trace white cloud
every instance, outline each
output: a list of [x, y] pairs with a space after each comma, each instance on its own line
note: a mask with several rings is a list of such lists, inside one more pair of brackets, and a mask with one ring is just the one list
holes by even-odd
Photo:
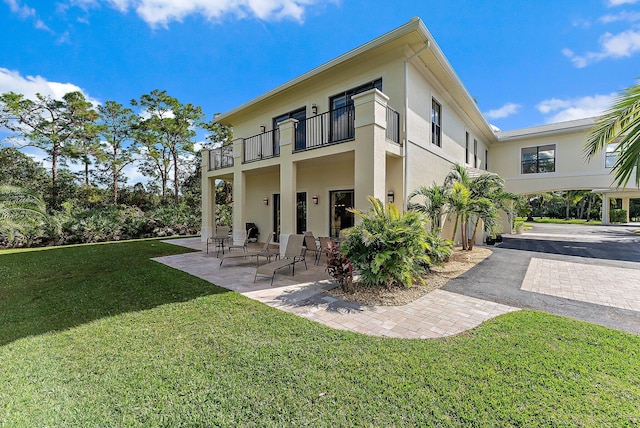
[[606, 33], [600, 38], [599, 42], [601, 49], [599, 52], [588, 52], [584, 55], [576, 55], [571, 49], [563, 49], [562, 53], [572, 61], [576, 67], [583, 68], [591, 64], [607, 58], [620, 58], [629, 57], [640, 51], [640, 30], [631, 29], [617, 34]]
[[[210, 21], [217, 21], [226, 16], [233, 16], [237, 18], [249, 18], [254, 17], [264, 21], [287, 19], [292, 19], [299, 22], [303, 21], [306, 8], [315, 4], [320, 4], [326, 1], [320, 0], [103, 0], [110, 6], [124, 13], [132, 9], [151, 27], [167, 27], [170, 22], [175, 21], [181, 22], [186, 17], [190, 15], [201, 15]], [[84, 5], [89, 2], [80, 0]]]
[[30, 17], [35, 16], [36, 10], [26, 5], [21, 5], [19, 0], [5, 0], [5, 2], [9, 7], [12, 13], [16, 13], [19, 17], [24, 19]]
[[536, 107], [541, 114], [545, 115], [553, 114], [545, 119], [546, 123], [554, 123], [585, 118], [599, 116], [610, 107], [617, 94], [613, 93], [608, 95], [600, 95], [588, 96], [572, 99], [560, 99], [554, 98], [540, 102]]
[[628, 4], [633, 4], [637, 3], [638, 0], [608, 0], [607, 5], [609, 7], [614, 7], [623, 5]]
[[61, 99], [66, 93], [76, 91], [82, 92], [89, 101], [95, 106], [101, 103], [92, 98], [78, 86], [70, 83], [51, 82], [40, 76], [21, 76], [19, 72], [0, 67], [0, 93], [13, 92], [22, 94], [27, 98], [34, 99], [37, 93], [57, 99]]
[[505, 118], [512, 115], [517, 113], [521, 106], [518, 104], [512, 103], [508, 103], [497, 109], [489, 110], [488, 112], [484, 113], [488, 118], [492, 119], [496, 119]]
[[624, 11], [617, 14], [608, 14], [603, 16], [598, 19], [601, 22], [605, 24], [621, 21], [631, 22], [635, 22], [640, 20], [640, 12], [634, 12]]

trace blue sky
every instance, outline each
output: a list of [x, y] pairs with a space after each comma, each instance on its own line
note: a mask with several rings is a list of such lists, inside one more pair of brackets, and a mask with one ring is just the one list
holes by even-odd
[[79, 90], [98, 103], [113, 99], [124, 104], [157, 87], [182, 101], [202, 106], [209, 119], [216, 112], [224, 112], [409, 21], [413, 16], [420, 16], [489, 121], [504, 130], [597, 115], [610, 104], [613, 95], [640, 77], [640, 0], [491, 1], [487, 0], [396, 0], [392, 1], [334, 0], [1, 0], [0, 93], [14, 91], [31, 95], [38, 92], [59, 96], [70, 90]]

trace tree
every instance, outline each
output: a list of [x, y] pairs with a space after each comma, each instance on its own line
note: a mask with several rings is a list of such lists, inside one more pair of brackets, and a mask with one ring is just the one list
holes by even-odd
[[50, 179], [47, 174], [47, 170], [29, 156], [21, 152], [14, 147], [4, 147], [0, 149], [0, 185], [16, 186], [23, 187], [42, 195], [45, 187]]
[[408, 199], [410, 200], [417, 197], [422, 199], [422, 203], [416, 202], [409, 202], [408, 209], [420, 212], [426, 215], [430, 222], [430, 228], [433, 233], [437, 229], [446, 205], [448, 196], [444, 186], [438, 186], [435, 182], [430, 186], [421, 186], [410, 194]]
[[160, 91], [156, 89], [149, 94], [142, 95], [139, 100], [132, 100], [132, 105], [140, 107], [147, 118], [140, 120], [138, 137], [147, 149], [143, 154], [147, 157], [148, 164], [157, 174], [163, 182], [163, 198], [165, 195], [169, 169], [173, 168], [173, 175], [174, 197], [175, 203], [179, 203], [181, 157], [193, 153], [193, 145], [192, 140], [195, 135], [194, 126], [199, 123], [203, 115], [201, 107], [190, 104], [182, 104], [177, 99], [167, 95], [166, 91]]
[[86, 100], [80, 92], [73, 92], [66, 95], [65, 96], [69, 116], [74, 117], [72, 124], [73, 129], [69, 147], [69, 157], [74, 161], [80, 161], [84, 167], [84, 185], [87, 190], [90, 185], [90, 166], [93, 164], [92, 159], [99, 155], [98, 127], [95, 122], [98, 118], [98, 113], [93, 108], [92, 104]]
[[104, 173], [108, 178], [108, 182], [111, 188], [113, 203], [117, 205], [119, 185], [125, 183], [126, 179], [123, 175], [123, 169], [135, 161], [136, 145], [132, 138], [133, 133], [138, 123], [138, 118], [133, 111], [114, 101], [106, 101], [104, 105], [98, 106], [99, 118], [99, 133], [105, 139], [101, 144], [101, 153], [99, 158]]
[[16, 234], [22, 235], [28, 237], [30, 230], [38, 227], [47, 220], [46, 208], [43, 200], [33, 191], [23, 188], [12, 186], [0, 185], [0, 235], [3, 235], [7, 241], [13, 241]]
[[610, 109], [601, 116], [588, 137], [584, 149], [587, 157], [590, 161], [598, 153], [604, 150], [611, 144], [615, 144], [614, 151], [619, 153], [613, 166], [614, 176], [618, 186], [626, 187], [635, 169], [636, 172], [635, 185], [640, 186], [640, 146], [640, 81], [637, 81], [634, 85], [623, 90], [614, 101]]
[[50, 204], [51, 208], [57, 208], [59, 204], [57, 180], [59, 163], [70, 155], [70, 145], [73, 139], [81, 138], [85, 123], [90, 120], [88, 111], [90, 104], [85, 102], [84, 96], [79, 92], [71, 92], [64, 95], [62, 100], [57, 100], [37, 93], [35, 100], [26, 99], [22, 94], [10, 92], [0, 95], [0, 125], [17, 134], [14, 138], [22, 146], [33, 146], [41, 149], [46, 152], [51, 163], [51, 187]]

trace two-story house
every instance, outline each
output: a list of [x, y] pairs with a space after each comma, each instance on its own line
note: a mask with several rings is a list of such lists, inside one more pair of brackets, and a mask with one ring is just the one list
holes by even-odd
[[[442, 182], [454, 163], [461, 163], [473, 168], [496, 172], [507, 179], [509, 190], [526, 193], [539, 190], [530, 181], [537, 178], [545, 189], [553, 189], [552, 181], [563, 176], [560, 166], [574, 162], [573, 153], [562, 148], [567, 138], [582, 147], [586, 128], [570, 126], [565, 133], [561, 124], [497, 134], [487, 121], [421, 20], [414, 18], [406, 24], [294, 79], [218, 117], [217, 121], [234, 129], [234, 145], [203, 152], [202, 185], [202, 239], [210, 236], [215, 225], [215, 179], [233, 182], [233, 228], [235, 242], [242, 242], [246, 222], [255, 223], [262, 233], [276, 232], [276, 236], [312, 230], [317, 236], [338, 236], [340, 230], [352, 226], [355, 220], [346, 208], [369, 209], [368, 196], [393, 202], [402, 209], [406, 206], [408, 194], [419, 186]], [[603, 166], [602, 179], [589, 182], [592, 188], [608, 188], [611, 180]], [[553, 167], [542, 161], [553, 156]], [[578, 177], [572, 184], [582, 184]]]

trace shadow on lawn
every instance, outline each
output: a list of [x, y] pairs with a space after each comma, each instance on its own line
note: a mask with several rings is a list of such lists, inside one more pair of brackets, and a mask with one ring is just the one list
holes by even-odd
[[0, 346], [21, 338], [70, 328], [102, 318], [124, 313], [149, 309], [165, 304], [188, 301], [201, 296], [229, 292], [205, 281], [152, 261], [151, 258], [187, 252], [191, 250], [155, 241], [132, 242], [85, 246], [52, 248], [42, 251], [33, 251], [0, 255]]

